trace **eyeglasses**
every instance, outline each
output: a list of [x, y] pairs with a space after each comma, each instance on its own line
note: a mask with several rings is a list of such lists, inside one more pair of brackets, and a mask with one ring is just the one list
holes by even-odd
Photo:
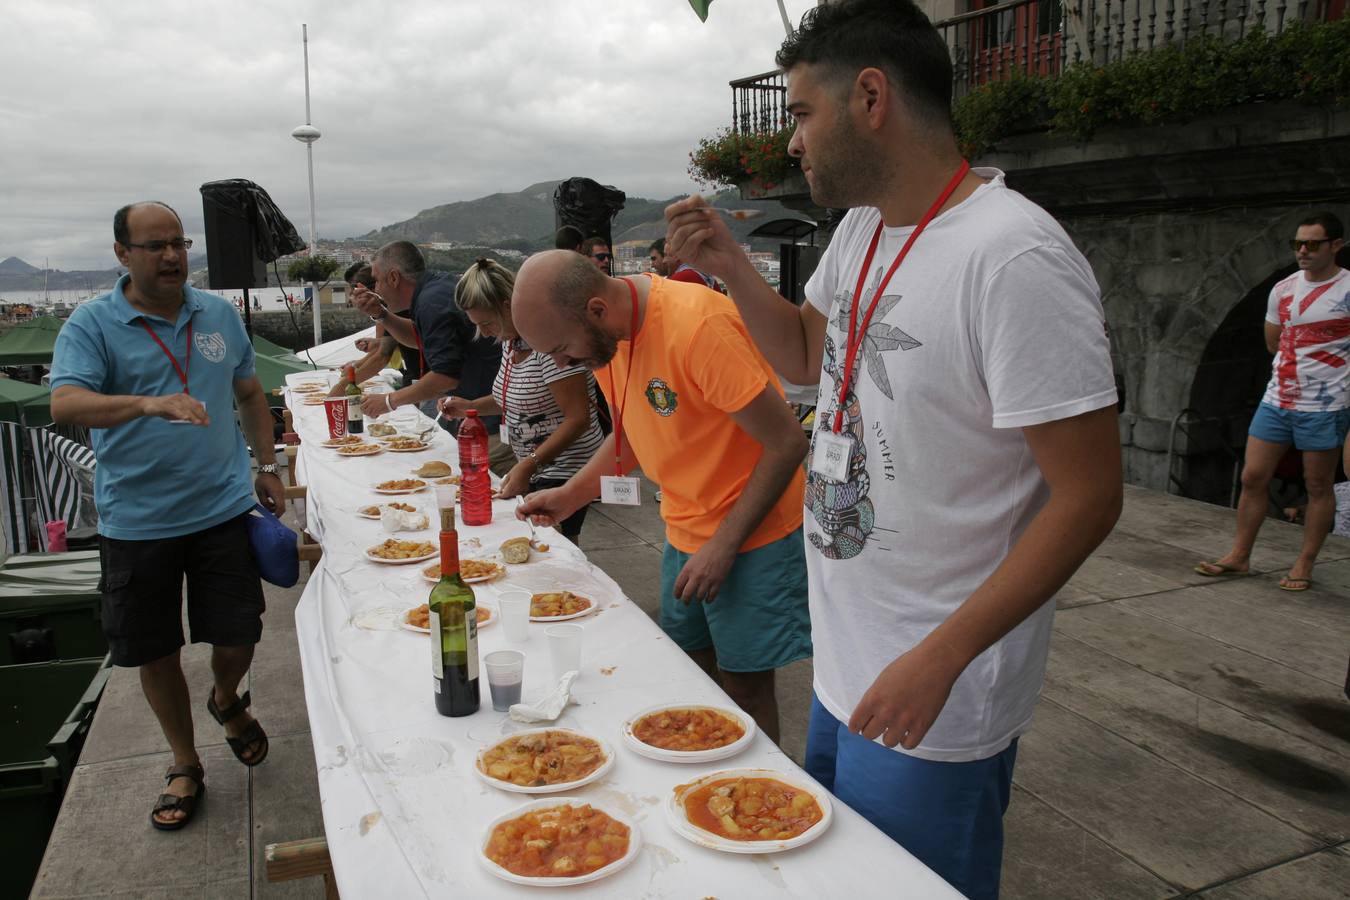
[[608, 253], [601, 252], [592, 254], [592, 258], [602, 261], [607, 261], [613, 258], [612, 254]]
[[128, 242], [125, 246], [132, 248], [140, 248], [151, 254], [159, 254], [170, 248], [177, 252], [189, 249], [193, 246], [193, 240], [186, 238], [179, 238], [168, 241], [157, 240], [140, 244]]
[[1329, 243], [1331, 239], [1308, 239], [1306, 240], [1294, 239], [1289, 242], [1291, 250], [1296, 252], [1301, 249], [1306, 247], [1309, 252], [1317, 252], [1323, 244]]

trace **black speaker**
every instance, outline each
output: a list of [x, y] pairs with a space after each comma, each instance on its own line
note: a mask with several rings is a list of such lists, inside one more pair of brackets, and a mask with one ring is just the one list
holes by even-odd
[[802, 245], [785, 243], [780, 245], [779, 294], [799, 306], [805, 299], [805, 286], [819, 264], [820, 248], [813, 245]]
[[239, 207], [203, 190], [204, 225], [208, 268], [208, 286], [212, 289], [262, 288], [267, 286], [266, 264], [257, 253], [258, 242], [252, 219]]

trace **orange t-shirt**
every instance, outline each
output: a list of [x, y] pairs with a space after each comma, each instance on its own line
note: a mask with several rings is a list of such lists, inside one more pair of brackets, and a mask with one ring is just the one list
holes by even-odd
[[[762, 454], [762, 447], [727, 415], [742, 409], [769, 385], [781, 396], [782, 388], [772, 368], [755, 347], [732, 300], [706, 287], [650, 276], [652, 281], [644, 318], [634, 343], [623, 341], [610, 365], [595, 373], [618, 423], [621, 408], [623, 436], [634, 452], [645, 474], [659, 485], [663, 493], [661, 511], [670, 544], [686, 553], [696, 552], [713, 534], [739, 497]], [[802, 524], [804, 475], [798, 467], [789, 486], [738, 551], [752, 550], [789, 535]]]

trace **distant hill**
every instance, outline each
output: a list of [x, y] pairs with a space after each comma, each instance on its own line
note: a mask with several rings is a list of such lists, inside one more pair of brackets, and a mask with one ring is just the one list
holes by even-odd
[[[423, 210], [410, 219], [370, 231], [364, 238], [376, 243], [402, 239], [418, 242], [453, 242], [467, 245], [503, 248], [531, 252], [552, 247], [555, 224], [552, 196], [559, 181], [536, 183], [516, 193], [497, 193], [473, 200], [456, 202]], [[612, 234], [616, 243], [634, 240], [654, 240], [665, 235], [664, 208], [679, 197], [655, 200], [629, 196], [613, 223]], [[766, 215], [756, 220], [729, 222], [734, 234], [743, 240], [758, 224], [777, 218], [803, 218], [775, 202], [756, 201], [752, 203], [741, 201], [736, 191], [723, 191], [711, 199], [720, 206], [760, 208]], [[758, 250], [776, 246], [778, 241], [752, 241]]]
[[0, 297], [7, 291], [41, 291], [45, 287], [53, 291], [68, 291], [95, 292], [111, 288], [124, 270], [120, 267], [104, 270], [79, 270], [71, 271], [53, 270], [44, 278], [44, 270], [29, 265], [21, 260], [12, 257], [0, 265]]

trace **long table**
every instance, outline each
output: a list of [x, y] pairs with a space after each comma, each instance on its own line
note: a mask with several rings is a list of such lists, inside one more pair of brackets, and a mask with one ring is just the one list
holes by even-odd
[[[485, 676], [479, 713], [455, 719], [438, 716], [433, 704], [429, 638], [400, 628], [399, 614], [425, 600], [431, 587], [418, 574], [423, 565], [391, 566], [367, 562], [362, 551], [386, 538], [378, 521], [360, 519], [356, 508], [395, 499], [410, 499], [436, 521], [432, 493], [386, 498], [369, 489], [375, 482], [409, 476], [410, 470], [433, 458], [458, 466], [455, 439], [438, 428], [428, 451], [345, 458], [319, 445], [328, 436], [323, 407], [291, 404], [301, 441], [297, 475], [308, 488], [307, 524], [324, 549], [295, 613], [326, 836], [343, 897], [538, 897], [538, 888], [507, 883], [490, 874], [478, 859], [485, 826], [496, 817], [538, 797], [506, 792], [485, 784], [472, 771], [477, 751], [527, 727], [491, 710]], [[584, 627], [581, 673], [572, 689], [575, 701], [555, 724], [605, 739], [617, 763], [601, 781], [557, 795], [610, 806], [627, 815], [643, 834], [639, 858], [608, 878], [567, 889], [593, 898], [716, 898], [959, 897], [950, 886], [852, 810], [835, 800], [830, 827], [813, 843], [779, 854], [734, 855], [696, 846], [672, 831], [662, 808], [673, 787], [722, 768], [761, 767], [804, 778], [804, 773], [770, 740], [758, 733], [748, 749], [732, 759], [700, 765], [665, 764], [636, 755], [621, 744], [621, 726], [631, 714], [661, 702], [732, 706], [731, 700], [582, 552], [551, 528], [538, 530], [550, 549], [491, 583], [474, 586], [491, 607], [501, 589], [574, 590], [596, 601], [597, 612], [574, 621]], [[524, 700], [529, 703], [553, 685], [543, 626], [532, 622], [528, 644], [507, 644], [498, 626], [480, 630], [480, 655], [506, 646], [526, 654]], [[527, 534], [527, 526], [514, 518], [514, 501], [496, 501], [489, 526], [460, 526], [462, 556], [489, 555], [505, 538]], [[401, 535], [435, 542], [435, 531]], [[291, 385], [315, 378], [306, 372], [289, 378]]]

